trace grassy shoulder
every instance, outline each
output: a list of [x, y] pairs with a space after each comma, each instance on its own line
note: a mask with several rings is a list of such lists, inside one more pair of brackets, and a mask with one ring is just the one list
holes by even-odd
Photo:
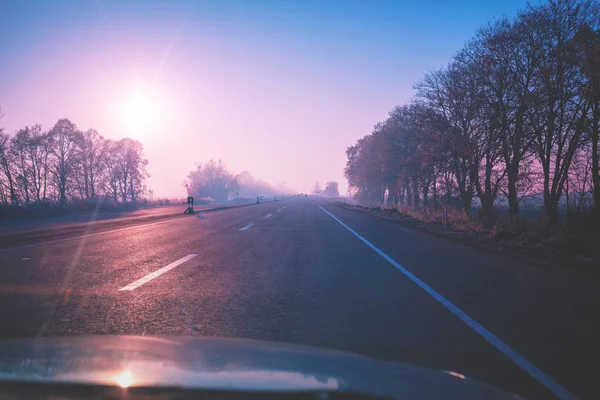
[[[4, 225], [0, 225], [0, 249], [5, 248], [28, 245], [38, 242], [60, 240], [69, 237], [93, 234], [114, 230], [127, 229], [170, 220], [184, 218], [194, 218], [200, 214], [222, 211], [228, 209], [256, 205], [255, 201], [250, 202], [234, 202], [226, 204], [221, 203], [200, 205], [196, 209], [196, 215], [187, 215], [183, 212], [188, 205], [168, 207], [164, 206], [162, 208], [137, 210], [131, 213], [115, 213], [100, 216], [96, 219], [73, 220], [65, 217], [55, 220], [43, 222], [39, 219], [17, 220], [12, 223], [8, 222]], [[24, 226], [20, 226], [24, 222], [28, 223]]]
[[162, 207], [179, 205], [182, 206], [186, 204], [186, 199], [155, 199], [151, 200], [143, 199], [138, 202], [119, 203], [113, 202], [105, 202], [94, 200], [79, 200], [70, 202], [64, 206], [60, 206], [56, 204], [33, 204], [21, 207], [4, 204], [0, 204], [0, 220], [4, 221], [37, 218], [71, 216], [76, 215], [96, 213], [125, 212]]
[[409, 227], [440, 236], [487, 251], [514, 257], [525, 262], [558, 271], [578, 280], [582, 280], [600, 286], [600, 248], [598, 235], [585, 230], [551, 230], [534, 221], [523, 221], [516, 225], [499, 222], [492, 228], [486, 228], [459, 210], [449, 210], [446, 224], [443, 210], [436, 212], [426, 212], [407, 209], [388, 208], [375, 206], [371, 207], [335, 202], [337, 206], [363, 213], [365, 213]]

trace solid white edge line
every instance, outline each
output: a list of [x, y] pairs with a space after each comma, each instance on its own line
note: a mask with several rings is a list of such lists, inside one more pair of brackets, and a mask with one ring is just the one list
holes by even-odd
[[253, 223], [249, 223], [249, 224], [239, 229], [240, 231], [244, 231], [244, 230], [248, 229], [254, 225]]
[[441, 304], [465, 323], [476, 332], [510, 359], [523, 370], [536, 380], [555, 394], [559, 398], [565, 400], [572, 400], [577, 399], [570, 391], [559, 384], [549, 376], [510, 347], [488, 330], [464, 312], [417, 277], [363, 237], [332, 214], [319, 205], [321, 209], [368, 246], [410, 279]]
[[129, 227], [106, 231], [85, 235], [67, 238], [50, 241], [43, 242], [13, 247], [2, 249], [0, 249], [0, 253], [15, 250], [57, 243], [96, 236], [139, 228], [161, 224], [186, 219], [183, 217], [176, 217], [165, 221], [161, 221], [148, 224], [141, 225], [137, 225]]
[[137, 280], [122, 288], [118, 291], [131, 291], [165, 273], [174, 268], [195, 257], [198, 254], [190, 254], [178, 260], [147, 275], [142, 278]]

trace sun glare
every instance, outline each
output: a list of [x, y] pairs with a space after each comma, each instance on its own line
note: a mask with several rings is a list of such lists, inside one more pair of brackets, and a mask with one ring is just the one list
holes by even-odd
[[139, 80], [137, 80], [131, 89], [126, 92], [117, 104], [116, 109], [119, 120], [125, 130], [127, 135], [138, 138], [144, 137], [153, 133], [158, 129], [161, 122], [163, 108], [160, 104], [160, 98], [155, 89], [150, 85]]
[[130, 371], [126, 370], [120, 373], [116, 378], [116, 382], [120, 387], [125, 388], [129, 387], [133, 382], [133, 377]]

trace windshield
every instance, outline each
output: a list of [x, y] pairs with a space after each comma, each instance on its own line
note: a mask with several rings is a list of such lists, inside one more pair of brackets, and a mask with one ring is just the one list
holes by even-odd
[[0, 10], [0, 340], [120, 335], [237, 338], [313, 346], [451, 373], [453, 379], [478, 381], [525, 398], [600, 398], [595, 371], [600, 350], [600, 246], [600, 3], [596, 0], [418, 1], [230, 1], [4, 0]]

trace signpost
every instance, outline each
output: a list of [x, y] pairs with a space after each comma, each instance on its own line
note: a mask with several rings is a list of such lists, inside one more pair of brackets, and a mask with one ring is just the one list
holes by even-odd
[[194, 199], [192, 196], [188, 196], [187, 200], [188, 208], [185, 210], [184, 214], [195, 214], [195, 212], [193, 208], [194, 203]]

